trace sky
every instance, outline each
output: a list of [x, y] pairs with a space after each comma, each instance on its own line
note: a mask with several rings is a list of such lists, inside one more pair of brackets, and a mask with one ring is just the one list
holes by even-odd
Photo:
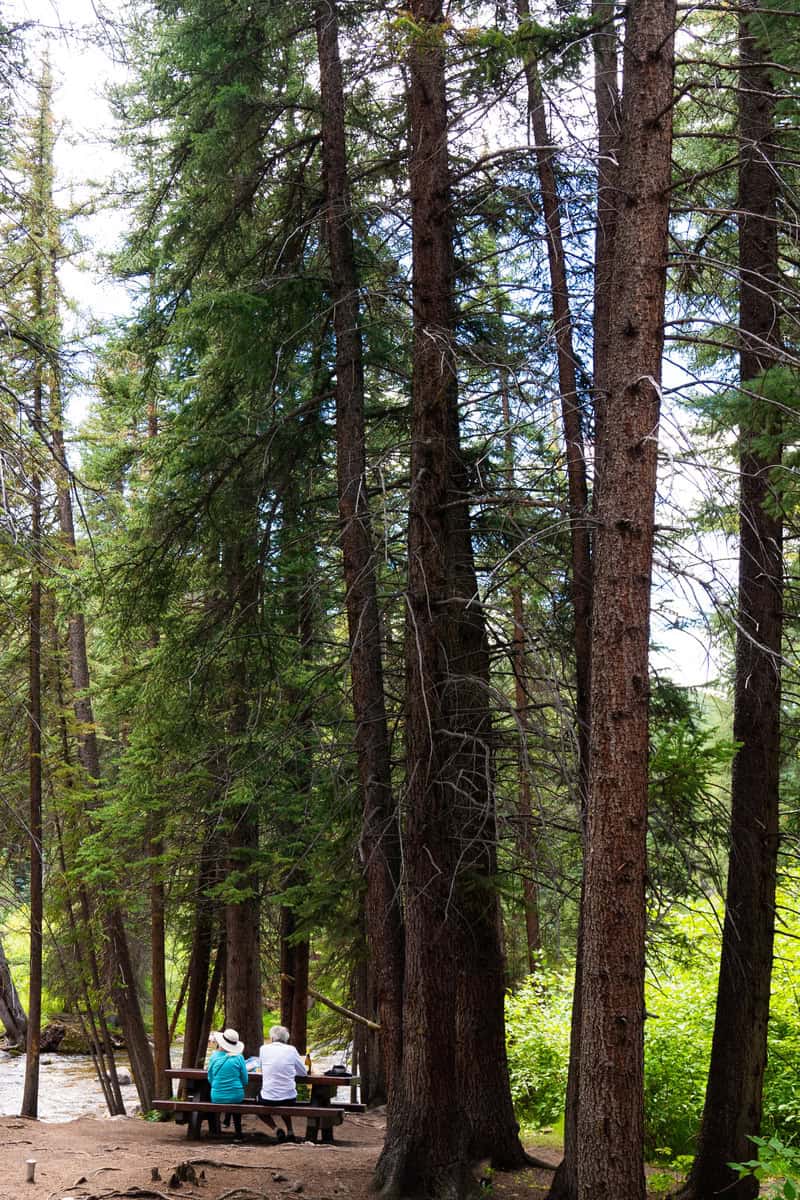
[[[125, 67], [115, 54], [110, 25], [98, 22], [98, 15], [108, 15], [120, 7], [116, 0], [7, 0], [7, 19], [14, 22], [33, 21], [41, 32], [32, 40], [31, 63], [34, 70], [46, 47], [50, 57], [54, 81], [54, 106], [60, 133], [55, 150], [58, 194], [62, 204], [88, 197], [87, 180], [103, 186], [123, 165], [122, 156], [108, 142], [113, 119], [103, 91], [110, 82], [121, 78]], [[59, 277], [67, 295], [82, 308], [100, 315], [120, 315], [127, 307], [126, 290], [106, 276], [95, 258], [89, 270], [87, 261], [63, 264]], [[109, 251], [117, 244], [125, 228], [125, 214], [107, 205], [99, 214], [81, 223], [81, 234], [89, 239], [97, 255]], [[105, 38], [97, 39], [97, 34], [103, 27], [109, 31]], [[92, 44], [86, 34], [91, 30], [99, 44]]]
[[[56, 147], [56, 170], [63, 199], [79, 200], [87, 194], [86, 179], [102, 185], [124, 166], [120, 154], [109, 145], [108, 134], [113, 120], [103, 91], [111, 80], [119, 80], [124, 71], [110, 24], [101, 25], [97, 17], [111, 16], [121, 8], [121, 0], [8, 0], [8, 19], [14, 22], [33, 21], [41, 28], [40, 47], [48, 46], [55, 82], [54, 106], [63, 130]], [[731, 548], [722, 538], [703, 537], [678, 556], [689, 574], [680, 587], [670, 581], [668, 571], [655, 571], [651, 636], [660, 648], [653, 653], [653, 665], [685, 685], [702, 685], [714, 681], [720, 666], [710, 655], [702, 619], [697, 614], [710, 611], [709, 587], [722, 599], [730, 593], [737, 570]], [[64, 264], [60, 276], [65, 293], [79, 308], [77, 323], [87, 313], [105, 319], [123, 315], [129, 305], [126, 289], [109, 278], [102, 265], [102, 256], [118, 243], [126, 227], [126, 212], [107, 206], [85, 222], [82, 232], [94, 246], [83, 262]], [[685, 448], [685, 437], [676, 408], [665, 402], [660, 445], [665, 452], [661, 489], [678, 511], [689, 508], [707, 487], [715, 487], [698, 471], [672, 469]], [[78, 389], [71, 402], [70, 417], [77, 424], [87, 411], [91, 395]], [[680, 371], [673, 366], [666, 371], [665, 382], [669, 389], [681, 387]], [[105, 28], [108, 35], [94, 44], [87, 39], [86, 30]], [[697, 622], [691, 629], [676, 628], [683, 622]]]

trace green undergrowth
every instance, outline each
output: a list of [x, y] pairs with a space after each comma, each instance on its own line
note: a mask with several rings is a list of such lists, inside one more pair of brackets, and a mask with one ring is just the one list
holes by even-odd
[[[721, 909], [711, 905], [673, 918], [668, 953], [649, 963], [646, 987], [645, 1060], [645, 1133], [647, 1158], [682, 1170], [693, 1152], [703, 1104], [713, 1028], [720, 943]], [[545, 1128], [557, 1129], [562, 1116], [567, 1073], [572, 992], [572, 973], [543, 967], [507, 998], [508, 1053], [512, 1093], [521, 1125], [532, 1132]], [[776, 940], [769, 1034], [769, 1059], [765, 1081], [762, 1135], [777, 1136], [785, 1143], [800, 1142], [800, 1093], [795, 1085], [800, 1074], [800, 1006], [797, 1001], [796, 980], [800, 971], [800, 921], [792, 916], [792, 923], [783, 925]]]

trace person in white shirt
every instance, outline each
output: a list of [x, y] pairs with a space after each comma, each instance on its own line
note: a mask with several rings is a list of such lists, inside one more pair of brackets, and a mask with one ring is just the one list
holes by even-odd
[[[286, 1106], [295, 1104], [297, 1096], [295, 1076], [307, 1074], [305, 1064], [295, 1048], [289, 1044], [290, 1031], [282, 1026], [274, 1026], [269, 1029], [268, 1041], [261, 1046], [259, 1055], [262, 1083], [259, 1099], [260, 1103]], [[290, 1116], [283, 1116], [286, 1127], [286, 1132], [277, 1126], [271, 1114], [259, 1115], [261, 1120], [270, 1128], [275, 1130], [277, 1140], [296, 1141]]]

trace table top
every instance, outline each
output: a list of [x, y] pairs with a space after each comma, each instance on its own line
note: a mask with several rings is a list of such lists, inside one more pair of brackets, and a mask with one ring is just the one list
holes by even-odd
[[[296, 1082], [312, 1085], [343, 1086], [360, 1083], [360, 1076], [333, 1076], [313, 1074], [307, 1075], [296, 1075]], [[199, 1080], [207, 1078], [207, 1072], [205, 1068], [181, 1068], [169, 1068], [165, 1073], [168, 1078], [175, 1079]], [[261, 1073], [252, 1071], [247, 1073], [251, 1079], [260, 1081]]]

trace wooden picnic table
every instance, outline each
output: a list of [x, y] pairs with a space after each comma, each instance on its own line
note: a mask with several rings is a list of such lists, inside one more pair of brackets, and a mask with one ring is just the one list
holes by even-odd
[[[355, 1090], [360, 1081], [360, 1077], [333, 1076], [321, 1074], [296, 1075], [296, 1083], [311, 1086], [310, 1104], [301, 1103], [287, 1110], [272, 1108], [276, 1115], [305, 1116], [307, 1120], [307, 1137], [314, 1142], [321, 1129], [322, 1142], [333, 1142], [333, 1126], [341, 1122], [343, 1112], [364, 1112], [365, 1106], [355, 1101]], [[271, 1111], [269, 1107], [257, 1106], [251, 1101], [241, 1105], [211, 1105], [206, 1068], [169, 1068], [165, 1073], [167, 1077], [188, 1084], [185, 1101], [161, 1100], [154, 1101], [154, 1107], [161, 1110], [188, 1114], [189, 1138], [199, 1138], [202, 1120], [207, 1118], [211, 1129], [215, 1128], [217, 1115], [221, 1112], [252, 1113]], [[261, 1072], [250, 1071], [246, 1092], [247, 1096], [256, 1097], [260, 1091], [262, 1079]], [[351, 1102], [339, 1102], [334, 1099], [337, 1089], [342, 1086], [351, 1088]]]

